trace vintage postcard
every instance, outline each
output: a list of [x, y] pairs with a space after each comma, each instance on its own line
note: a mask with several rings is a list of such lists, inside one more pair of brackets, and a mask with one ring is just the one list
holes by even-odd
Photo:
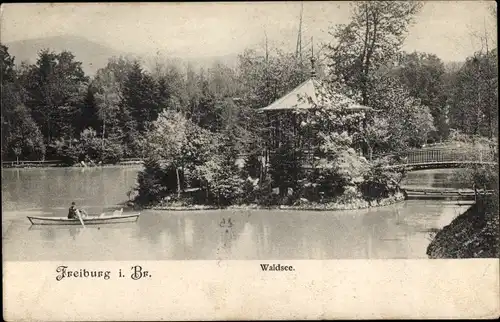
[[498, 318], [500, 314], [499, 256], [497, 7], [493, 1], [307, 1], [267, 2], [89, 3], [14, 3], [1, 5], [1, 105], [3, 318], [7, 321], [264, 320], [301, 319]]

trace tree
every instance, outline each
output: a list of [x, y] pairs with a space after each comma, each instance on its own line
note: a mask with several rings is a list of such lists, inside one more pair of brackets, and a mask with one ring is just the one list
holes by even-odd
[[498, 77], [497, 50], [495, 49], [487, 53], [477, 52], [474, 56], [468, 57], [465, 63], [455, 76], [455, 78], [450, 87], [450, 122], [452, 127], [468, 135], [481, 135], [491, 137], [496, 137], [498, 132]]
[[22, 102], [17, 81], [17, 76], [14, 67], [14, 57], [10, 56], [7, 46], [0, 45], [0, 52], [1, 58], [0, 62], [1, 66], [1, 115], [2, 137], [2, 157], [6, 156], [9, 149], [7, 139], [14, 122], [13, 113], [16, 107], [23, 103]]
[[98, 117], [102, 125], [99, 127], [102, 140], [102, 149], [105, 149], [105, 139], [108, 138], [115, 144], [122, 144], [123, 134], [122, 124], [126, 122], [122, 121], [128, 114], [122, 115], [122, 110], [120, 105], [123, 95], [123, 90], [128, 73], [132, 70], [133, 62], [122, 57], [118, 58], [111, 58], [105, 67], [97, 71], [96, 75], [92, 83], [92, 87], [95, 92], [95, 101], [98, 111]]
[[127, 75], [122, 91], [122, 96], [120, 104], [121, 126], [124, 133], [124, 142], [128, 148], [128, 155], [133, 156], [142, 155], [144, 146], [141, 142], [140, 135], [144, 133], [151, 122], [155, 120], [159, 112], [160, 108], [156, 100], [156, 86], [151, 76], [144, 72], [139, 62], [135, 61]]
[[246, 50], [243, 54], [239, 56], [239, 78], [242, 88], [241, 88], [243, 104], [253, 108], [261, 108], [267, 106], [275, 100], [284, 95], [296, 87], [301, 83], [307, 80], [310, 75], [311, 67], [296, 60], [295, 55], [277, 50], [266, 55], [259, 55], [256, 51], [250, 50]]
[[443, 63], [436, 55], [426, 53], [414, 52], [412, 53], [402, 53], [399, 59], [399, 64], [391, 72], [407, 89], [410, 95], [420, 100], [422, 105], [429, 107], [434, 120], [434, 125], [437, 130], [433, 135], [434, 139], [439, 140], [447, 139], [449, 129], [446, 118], [446, 104], [447, 98], [444, 86], [444, 80], [445, 68]]
[[170, 107], [170, 106], [172, 95], [170, 91], [167, 83], [167, 79], [164, 77], [160, 77], [156, 82], [156, 88], [155, 95], [156, 93], [156, 98], [155, 98], [159, 107]]
[[215, 62], [212, 67], [208, 71], [208, 84], [210, 92], [218, 99], [233, 97], [237, 94], [239, 89], [239, 85], [237, 81], [237, 76], [236, 71], [220, 62]]
[[333, 69], [333, 76], [335, 80], [346, 83], [358, 96], [363, 104], [368, 106], [370, 102], [369, 93], [374, 81], [373, 74], [380, 67], [386, 65], [395, 59], [403, 43], [409, 26], [414, 16], [422, 6], [421, 2], [413, 1], [409, 2], [397, 1], [360, 1], [352, 4], [352, 15], [350, 23], [337, 26], [331, 34], [336, 42], [329, 45], [330, 68]]
[[103, 129], [99, 121], [99, 110], [96, 99], [95, 94], [95, 89], [90, 85], [89, 85], [85, 96], [83, 100], [79, 105], [79, 112], [75, 115], [78, 116], [73, 119], [73, 125], [77, 134], [87, 128], [91, 128], [99, 132]]
[[124, 84], [122, 102], [123, 107], [129, 110], [131, 117], [137, 122], [137, 131], [142, 132], [146, 129], [146, 124], [156, 120], [160, 109], [157, 103], [156, 86], [155, 82], [151, 76], [142, 70], [140, 63], [137, 60], [133, 65]]
[[389, 120], [384, 117], [376, 115], [367, 119], [366, 125], [362, 131], [356, 133], [356, 140], [364, 142], [368, 150], [368, 159], [372, 160], [374, 152], [381, 152], [390, 150], [390, 146], [389, 141], [391, 137], [391, 131], [389, 125]]
[[216, 131], [218, 127], [218, 117], [215, 104], [217, 99], [214, 94], [210, 90], [209, 85], [209, 81], [202, 70], [197, 80], [198, 92], [199, 93], [195, 99], [191, 101], [191, 109], [189, 114], [192, 121], [204, 128], [212, 131]]
[[15, 65], [14, 62], [15, 58], [9, 54], [8, 49], [8, 47], [2, 44], [0, 44], [0, 57], [1, 81], [2, 85], [14, 82], [16, 77], [14, 67], [15, 69]]
[[78, 111], [78, 107], [86, 93], [88, 78], [85, 76], [81, 66], [81, 62], [75, 61], [72, 53], [65, 51], [57, 54], [48, 50], [42, 50], [35, 65], [31, 65], [26, 78], [27, 82], [26, 87], [28, 94], [27, 104], [32, 111], [35, 120], [41, 127], [47, 141], [50, 142], [53, 138], [65, 136], [72, 138], [75, 134], [72, 125], [74, 116]]
[[38, 160], [43, 159], [45, 152], [45, 146], [43, 142], [43, 137], [39, 129], [30, 114], [29, 110], [23, 105], [18, 105], [11, 114], [11, 125], [8, 132], [6, 134], [7, 138], [6, 141], [10, 156], [14, 156], [18, 162], [20, 157], [31, 160]]
[[381, 78], [374, 87], [373, 93], [371, 96], [371, 106], [377, 110], [379, 110], [378, 114], [379, 122], [385, 122], [389, 131], [388, 135], [379, 144], [380, 148], [384, 145], [391, 151], [401, 151], [408, 148], [419, 147], [426, 143], [431, 133], [435, 130], [433, 118], [428, 107], [421, 104], [420, 100], [411, 96], [406, 88], [402, 87], [397, 80], [388, 77], [386, 78]]
[[119, 162], [122, 156], [122, 151], [121, 146], [117, 144], [117, 142], [112, 141], [106, 138], [103, 139], [98, 137], [97, 133], [93, 128], [88, 128], [83, 130], [80, 134], [80, 138], [78, 144], [78, 150], [81, 154], [80, 158], [84, 159], [89, 162], [101, 161], [103, 164], [110, 163], [115, 163]]
[[144, 169], [138, 173], [137, 179], [138, 185], [136, 189], [138, 194], [134, 201], [142, 205], [148, 205], [154, 203], [160, 202], [163, 198], [176, 191], [177, 187], [177, 181], [171, 179], [176, 177], [176, 169], [170, 166], [165, 167], [156, 159], [146, 158], [144, 161]]
[[177, 185], [177, 192], [178, 198], [183, 189], [180, 176], [184, 176], [185, 170], [194, 170], [194, 167], [201, 164], [208, 159], [210, 149], [216, 147], [209, 132], [198, 127], [180, 113], [171, 111], [164, 110], [153, 124], [151, 130], [147, 132], [146, 136], [147, 140], [147, 146], [146, 155], [147, 159], [156, 160], [167, 167], [171, 166], [175, 169]]
[[195, 168], [195, 174], [196, 176], [204, 187], [209, 197], [208, 199], [215, 199], [218, 205], [227, 205], [231, 203], [242, 194], [243, 180], [239, 174], [239, 170], [234, 162], [235, 161], [223, 154], [217, 154], [208, 160]]

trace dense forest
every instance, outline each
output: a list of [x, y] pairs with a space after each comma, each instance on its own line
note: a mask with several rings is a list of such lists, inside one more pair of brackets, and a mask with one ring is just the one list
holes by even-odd
[[53, 53], [49, 49], [41, 51], [35, 64], [15, 64], [15, 58], [10, 56], [7, 47], [1, 45], [2, 89], [2, 160], [25, 160], [58, 159], [71, 164], [85, 157], [111, 164], [122, 158], [143, 157], [144, 134], [164, 109], [181, 112], [194, 123], [210, 131], [219, 132], [231, 125], [244, 122], [240, 117], [249, 117], [250, 110], [264, 106], [303, 81], [309, 74], [309, 67], [296, 64], [295, 56], [275, 50], [266, 60], [250, 49], [240, 56], [240, 66], [238, 70], [230, 69], [222, 63], [216, 63], [210, 70], [195, 70], [191, 68], [158, 61], [145, 67], [139, 60], [128, 60], [122, 57], [111, 57], [106, 67], [101, 69], [91, 78], [84, 74], [80, 64], [70, 52]]
[[[3, 44], [1, 48], [2, 130], [2, 160], [58, 160], [69, 166], [81, 161], [100, 163], [115, 163], [125, 158], [140, 158], [146, 161], [146, 170], [139, 179], [143, 190], [167, 189], [170, 183], [178, 193], [188, 180], [207, 185], [214, 180], [213, 170], [222, 165], [227, 169], [233, 167], [235, 158], [245, 156], [247, 163], [246, 176], [259, 177], [258, 158], [262, 153], [265, 143], [266, 123], [257, 109], [266, 106], [311, 77], [311, 63], [307, 56], [271, 48], [262, 53], [249, 49], [240, 54], [238, 68], [231, 68], [219, 61], [206, 71], [158, 59], [149, 64], [120, 57], [111, 57], [107, 65], [91, 77], [83, 73], [82, 66], [71, 52], [54, 52], [49, 49], [39, 52], [36, 64], [17, 63]], [[330, 88], [380, 112], [369, 118], [365, 127], [348, 138], [328, 137], [323, 141], [331, 151], [360, 142], [368, 159], [377, 154], [400, 151], [446, 140], [451, 136], [483, 137], [496, 138], [498, 134], [498, 82], [497, 49], [486, 46], [471, 54], [459, 68], [449, 69], [439, 57], [431, 53], [401, 51], [409, 27], [423, 4], [416, 2], [412, 3], [381, 1], [353, 3], [351, 21], [332, 30], [330, 43], [324, 44], [324, 56], [316, 56], [315, 74]], [[162, 175], [146, 173], [158, 171], [160, 160], [170, 160], [164, 175], [175, 180], [159, 180]], [[224, 180], [234, 180], [233, 185], [239, 185], [238, 180], [225, 173]], [[163, 182], [154, 188], [155, 183], [145, 184], [147, 178]], [[274, 172], [294, 170], [274, 167]], [[276, 161], [288, 159], [283, 153]], [[195, 179], [187, 178], [188, 171]]]

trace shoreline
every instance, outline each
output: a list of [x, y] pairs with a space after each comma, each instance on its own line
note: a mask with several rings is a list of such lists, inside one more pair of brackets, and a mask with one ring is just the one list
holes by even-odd
[[81, 163], [77, 163], [70, 165], [65, 164], [58, 160], [36, 161], [20, 161], [17, 164], [16, 161], [2, 161], [1, 169], [20, 169], [43, 168], [98, 168], [118, 166], [137, 166], [145, 164], [142, 160], [130, 159], [124, 159], [116, 163], [97, 164], [91, 165], [82, 166]]
[[498, 229], [499, 227], [498, 211], [494, 203], [486, 199], [480, 199], [466, 211], [458, 216], [447, 225], [437, 231], [431, 242], [426, 249], [427, 256], [431, 259], [448, 259], [471, 258], [498, 258], [500, 255], [500, 246]]
[[326, 203], [322, 204], [316, 203], [309, 203], [301, 205], [286, 205], [264, 206], [254, 204], [230, 205], [232, 206], [223, 207], [199, 205], [179, 206], [171, 206], [167, 205], [163, 206], [157, 206], [145, 207], [142, 209], [169, 211], [186, 211], [221, 210], [283, 210], [306, 211], [336, 211], [359, 210], [387, 206], [399, 203], [405, 201], [406, 199], [403, 193], [399, 193], [388, 198], [372, 202], [364, 201], [360, 204], [353, 203], [351, 204]]
[[83, 167], [80, 165], [67, 166], [65, 165], [42, 165], [38, 166], [38, 165], [15, 166], [2, 166], [1, 169], [20, 169], [18, 170], [25, 169], [29, 170], [32, 169], [96, 169], [116, 167], [138, 167], [144, 165], [141, 163], [129, 163], [123, 164], [117, 163], [119, 164], [108, 164], [96, 166], [91, 166]]

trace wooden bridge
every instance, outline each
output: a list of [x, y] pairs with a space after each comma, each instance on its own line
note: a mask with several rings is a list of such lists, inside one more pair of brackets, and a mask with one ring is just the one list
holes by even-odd
[[[427, 148], [408, 151], [394, 155], [385, 155], [381, 157], [389, 157], [394, 161], [392, 165], [385, 167], [394, 169], [399, 168], [403, 168], [407, 171], [412, 171], [428, 169], [461, 168], [473, 165], [489, 165], [493, 166], [497, 164], [494, 148], [482, 147], [479, 148], [468, 145], [463, 147], [455, 147]], [[475, 201], [478, 195], [489, 195], [493, 191], [482, 191], [471, 189], [440, 188], [434, 187], [426, 187], [404, 186], [402, 188], [405, 192], [408, 199], [431, 199], [462, 200]]]
[[486, 195], [490, 195], [494, 192], [491, 190], [482, 190], [464, 189], [444, 188], [422, 187], [403, 186], [402, 188], [405, 192], [407, 199], [424, 199], [431, 200], [435, 199], [462, 200], [466, 200], [475, 201], [478, 195], [484, 196]]
[[408, 171], [427, 169], [458, 168], [473, 165], [496, 165], [495, 154], [494, 149], [486, 148], [472, 148], [468, 147], [463, 149], [457, 148], [432, 148], [412, 150], [397, 154], [387, 155], [379, 155], [379, 157], [391, 157], [395, 162], [386, 168], [404, 168]]

